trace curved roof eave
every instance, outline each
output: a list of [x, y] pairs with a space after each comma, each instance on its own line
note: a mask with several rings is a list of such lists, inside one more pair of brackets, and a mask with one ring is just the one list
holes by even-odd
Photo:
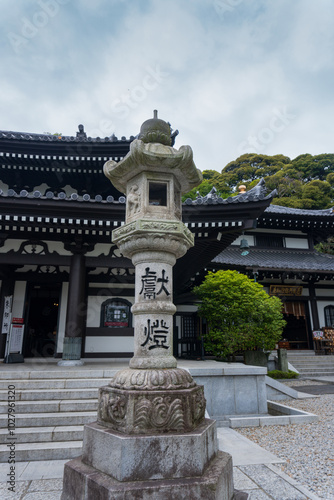
[[252, 247], [251, 250], [247, 256], [242, 256], [239, 248], [233, 248], [229, 247], [221, 252], [218, 256], [214, 258], [212, 262], [216, 264], [228, 265], [236, 267], [250, 267], [262, 269], [273, 269], [280, 270], [317, 272], [324, 271], [334, 273], [334, 256], [319, 253], [315, 251], [308, 250], [266, 249], [256, 249]]
[[300, 216], [319, 216], [317, 217], [326, 216], [334, 216], [334, 207], [326, 209], [321, 210], [301, 209], [282, 206], [271, 204], [266, 208], [265, 213], [268, 214], [281, 214], [289, 216], [297, 215]]

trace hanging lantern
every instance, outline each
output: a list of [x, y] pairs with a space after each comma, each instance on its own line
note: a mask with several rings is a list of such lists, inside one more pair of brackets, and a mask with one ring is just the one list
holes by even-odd
[[241, 255], [244, 256], [248, 255], [249, 253], [249, 244], [247, 240], [248, 239], [243, 238], [240, 243], [240, 247]]

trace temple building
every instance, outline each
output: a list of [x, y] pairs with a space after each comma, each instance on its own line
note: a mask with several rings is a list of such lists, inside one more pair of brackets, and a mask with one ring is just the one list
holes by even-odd
[[[103, 164], [109, 160], [119, 161], [128, 153], [133, 137], [89, 138], [82, 125], [75, 137], [0, 131], [1, 174], [0, 179], [0, 277], [1, 281], [0, 314], [2, 321], [0, 356], [21, 351], [23, 358], [54, 356], [65, 359], [109, 357], [131, 357], [133, 352], [133, 331], [131, 307], [134, 301], [134, 269], [130, 260], [123, 257], [111, 241], [111, 231], [125, 223], [125, 196], [114, 187], [103, 174]], [[237, 269], [262, 283], [270, 293], [282, 296], [288, 324], [284, 335], [295, 349], [313, 349], [312, 330], [334, 323], [334, 258], [314, 252], [314, 242], [333, 233], [334, 215], [331, 210], [314, 211], [289, 209], [270, 205], [275, 193], [267, 194], [261, 182], [256, 188], [224, 200], [213, 193], [184, 203], [182, 219], [195, 236], [195, 245], [174, 267], [174, 299], [177, 309], [174, 319], [174, 353], [179, 356], [197, 356], [201, 348], [200, 337], [204, 322], [197, 317], [196, 297], [190, 292], [194, 284], [198, 284], [208, 270], [223, 268]], [[163, 286], [164, 276], [156, 276], [144, 283], [158, 294], [158, 286]], [[239, 243], [247, 241], [247, 255], [241, 255]], [[161, 203], [161, 194], [157, 190], [152, 205]]]
[[[290, 349], [314, 349], [313, 332], [326, 328], [334, 328], [334, 256], [317, 252], [314, 247], [318, 242], [326, 240], [328, 236], [334, 233], [334, 209], [320, 210], [306, 210], [270, 205], [260, 217], [256, 227], [235, 240], [232, 245], [223, 251], [214, 259], [210, 268], [223, 269], [236, 269], [261, 283], [269, 294], [279, 296], [283, 302], [285, 319], [287, 323], [283, 335]], [[245, 252], [239, 251], [242, 240], [249, 246]]]

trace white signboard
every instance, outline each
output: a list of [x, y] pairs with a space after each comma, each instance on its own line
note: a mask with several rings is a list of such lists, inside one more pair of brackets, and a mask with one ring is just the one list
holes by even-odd
[[8, 334], [10, 330], [11, 320], [12, 300], [13, 296], [7, 296], [3, 299], [5, 300], [4, 305], [3, 319], [2, 324], [2, 328], [1, 333], [4, 334]]
[[9, 345], [9, 353], [21, 353], [22, 349], [24, 330], [24, 325], [16, 325], [12, 324], [11, 327]]

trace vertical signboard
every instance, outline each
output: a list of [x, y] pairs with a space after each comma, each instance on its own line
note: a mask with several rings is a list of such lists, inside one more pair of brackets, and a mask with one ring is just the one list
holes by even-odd
[[4, 334], [9, 334], [10, 330], [11, 321], [12, 301], [13, 296], [5, 296], [4, 299], [4, 309], [3, 316], [1, 333]]
[[23, 362], [24, 360], [22, 353], [24, 330], [23, 318], [13, 318], [10, 326], [10, 330], [7, 338], [5, 358], [5, 362], [8, 363]]

